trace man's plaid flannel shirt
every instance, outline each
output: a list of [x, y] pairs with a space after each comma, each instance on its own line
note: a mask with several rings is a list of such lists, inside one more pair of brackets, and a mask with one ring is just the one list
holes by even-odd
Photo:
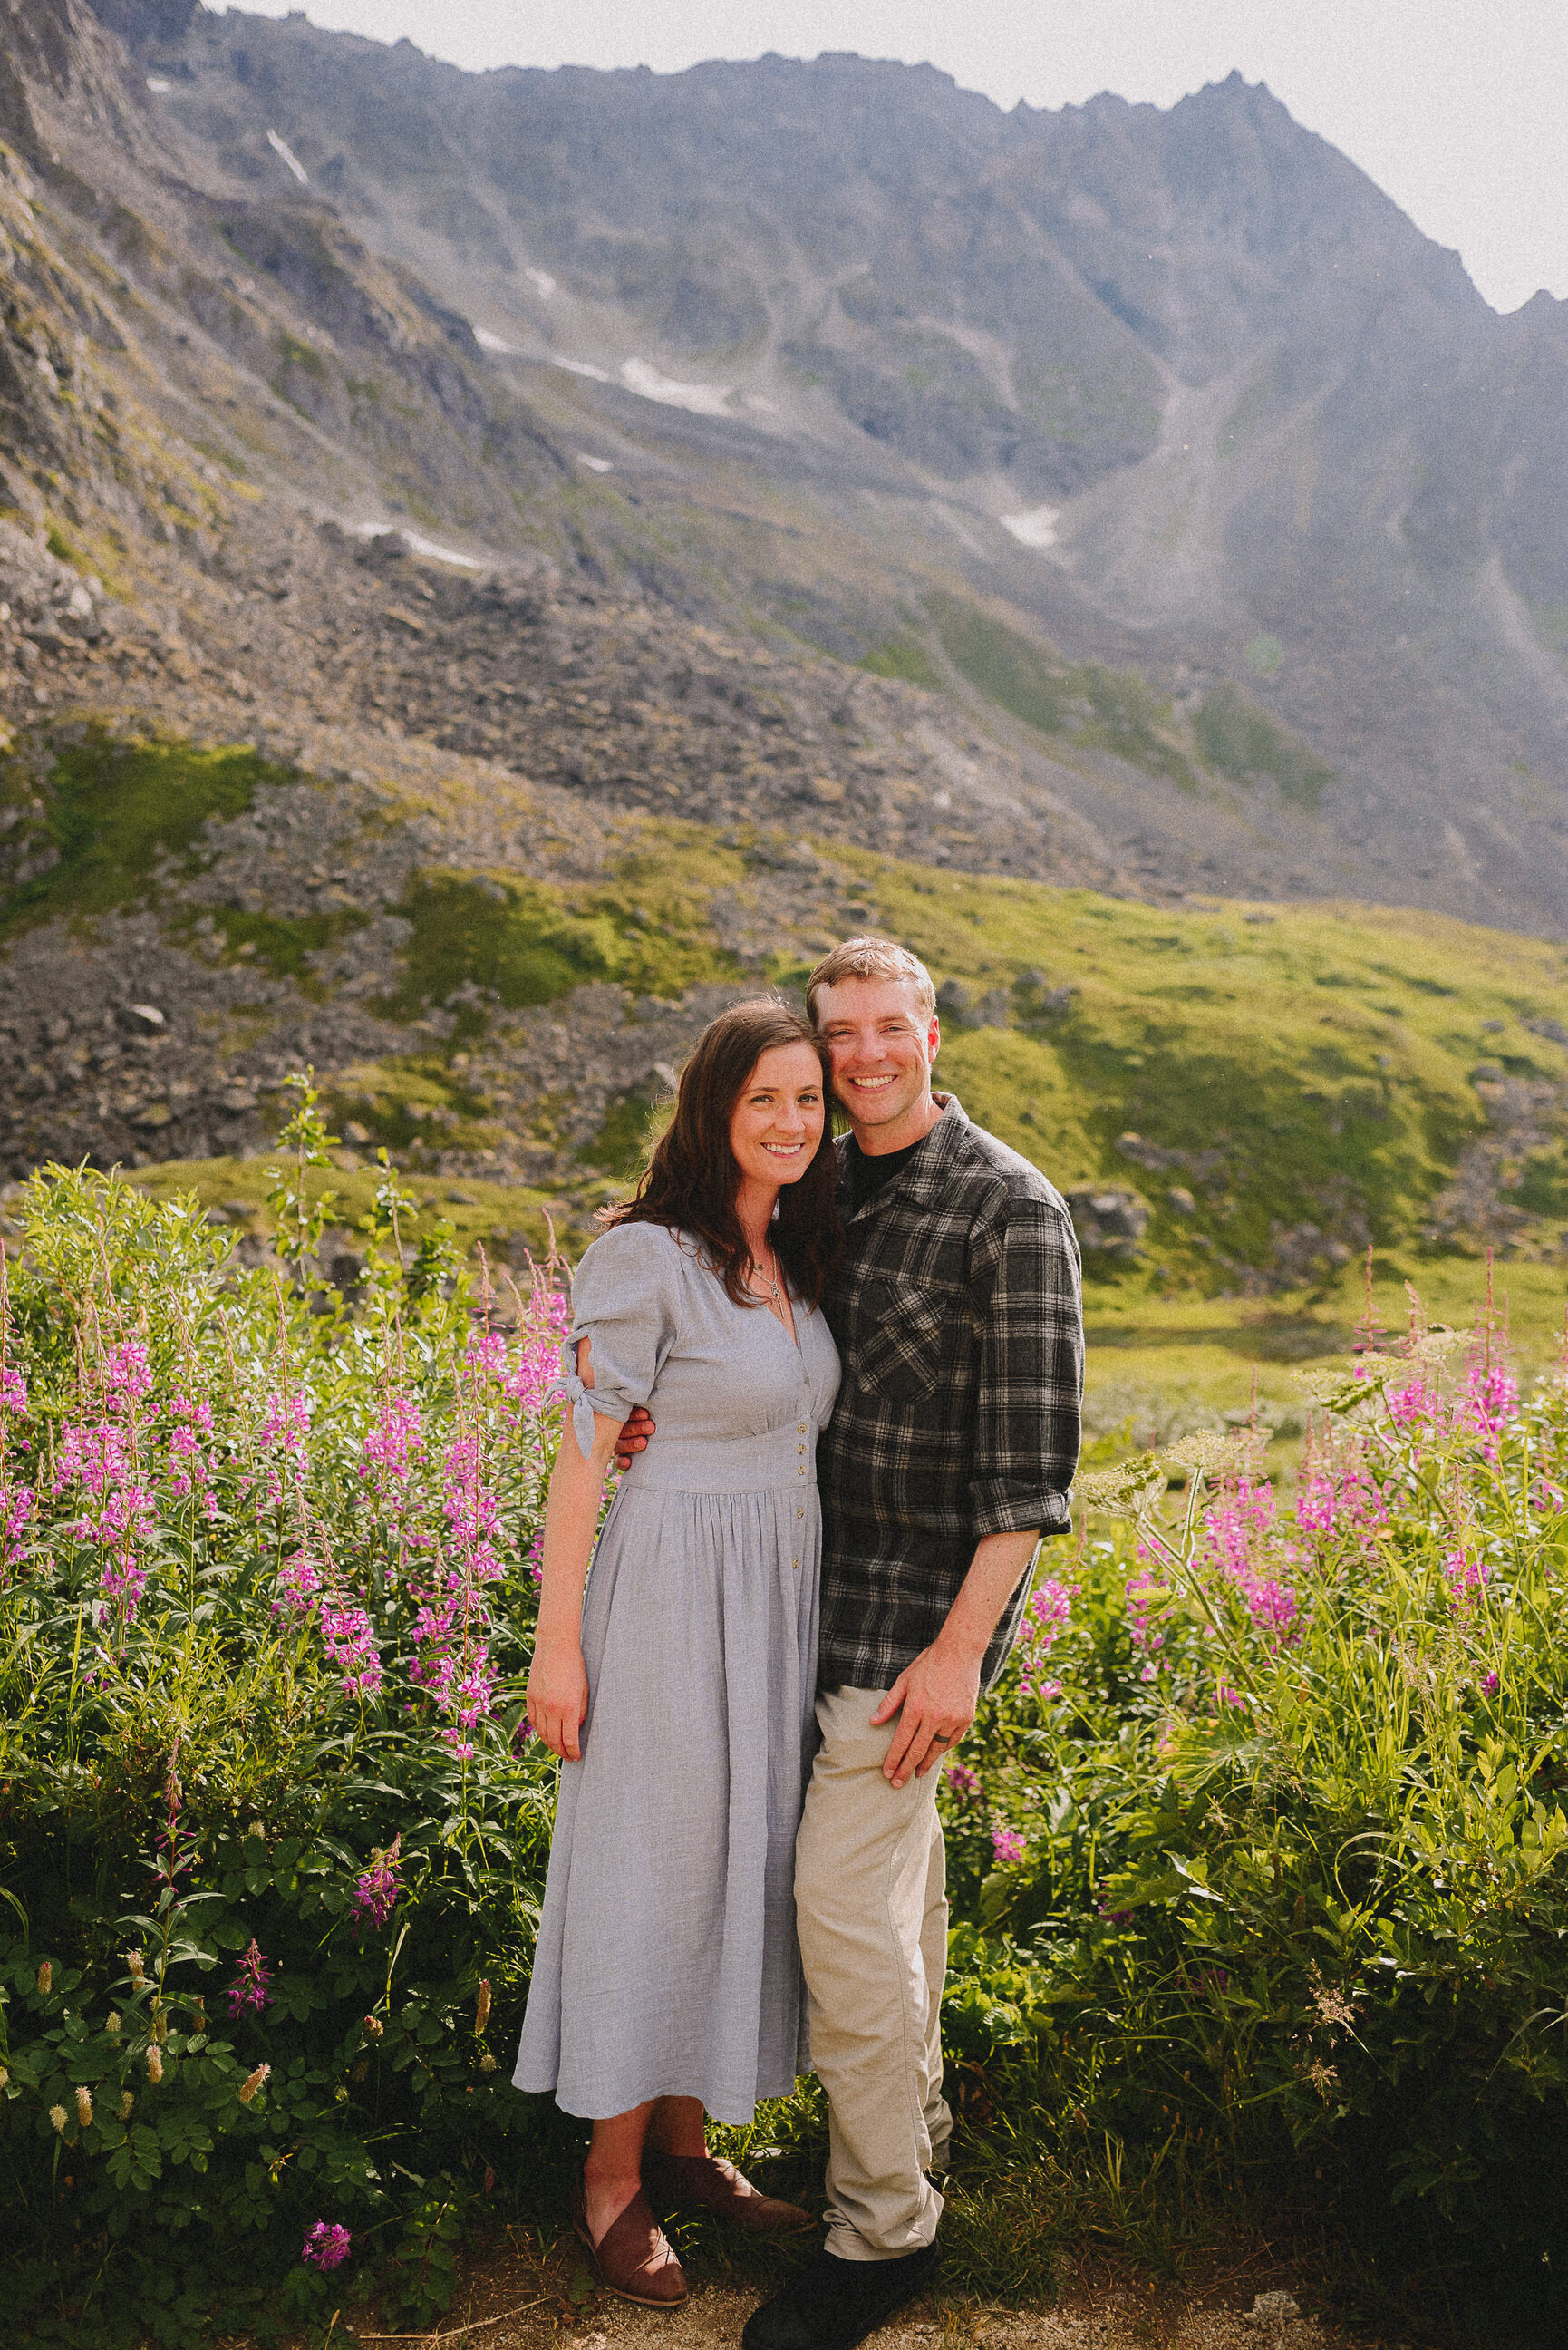
[[[983, 1536], [1002, 1531], [1068, 1531], [1068, 1492], [1079, 1450], [1083, 1356], [1079, 1250], [1064, 1201], [1031, 1163], [970, 1122], [954, 1097], [938, 1095], [944, 1113], [912, 1159], [857, 1211], [841, 1191], [848, 1248], [823, 1303], [843, 1361], [836, 1409], [817, 1449], [824, 1522], [819, 1683], [885, 1690], [940, 1630]], [[1026, 1577], [987, 1651], [981, 1683], [989, 1688], [1015, 1639], [1028, 1593]]]

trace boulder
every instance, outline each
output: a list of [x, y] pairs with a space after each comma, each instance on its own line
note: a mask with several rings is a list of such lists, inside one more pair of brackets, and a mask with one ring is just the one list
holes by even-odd
[[1138, 1244], [1149, 1221], [1150, 1209], [1138, 1194], [1120, 1188], [1095, 1186], [1072, 1189], [1064, 1196], [1082, 1249], [1124, 1262], [1135, 1262], [1138, 1254]]

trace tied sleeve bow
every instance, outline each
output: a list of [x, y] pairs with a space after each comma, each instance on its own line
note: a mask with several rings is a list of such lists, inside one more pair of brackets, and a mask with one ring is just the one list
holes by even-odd
[[595, 1416], [589, 1394], [578, 1373], [576, 1341], [569, 1339], [563, 1342], [561, 1352], [563, 1375], [552, 1390], [552, 1395], [564, 1398], [569, 1412], [573, 1430], [582, 1456], [586, 1461], [591, 1458], [595, 1434]]

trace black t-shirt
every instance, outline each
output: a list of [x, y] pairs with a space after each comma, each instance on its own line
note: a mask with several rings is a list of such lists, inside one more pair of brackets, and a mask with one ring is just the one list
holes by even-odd
[[864, 1153], [853, 1137], [849, 1139], [844, 1167], [847, 1183], [849, 1213], [854, 1213], [882, 1189], [923, 1147], [929, 1136], [899, 1149], [875, 1156]]

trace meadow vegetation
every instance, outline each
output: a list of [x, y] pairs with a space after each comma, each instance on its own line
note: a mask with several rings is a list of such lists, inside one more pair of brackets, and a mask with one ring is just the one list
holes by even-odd
[[[265, 1209], [280, 1269], [247, 1271], [190, 1197], [56, 1169], [35, 1179], [0, 1319], [0, 2152], [14, 2218], [6, 2287], [39, 2342], [195, 2345], [218, 2328], [322, 2325], [375, 2295], [389, 2329], [424, 2323], [448, 2298], [463, 2235], [504, 2217], [527, 2240], [556, 2233], [576, 2144], [574, 2126], [505, 2085], [541, 1895], [554, 1772], [522, 1727], [542, 1494], [560, 1422], [552, 1385], [566, 1268], [499, 1288], [386, 1165], [344, 1176], [304, 1083]], [[1289, 1500], [1251, 1429], [1131, 1455], [1113, 1432], [1084, 1482], [1081, 1532], [1044, 1556], [1023, 1646], [944, 1783], [956, 1909], [945, 2022], [961, 2127], [950, 2217], [951, 2292], [1049, 2293], [1059, 2257], [1088, 2230], [1168, 2265], [1220, 2213], [1288, 2208], [1334, 2233], [1363, 2303], [1528, 2340], [1559, 2319], [1568, 2075], [1561, 2015], [1568, 1686], [1557, 1629], [1568, 1570], [1568, 1382], [1559, 1367], [1521, 1401], [1495, 1309], [1456, 1333], [1415, 1301], [1397, 1339], [1364, 1315], [1350, 1362], [1297, 1389], [1308, 1446]], [[810, 2196], [823, 2149], [821, 2099], [810, 2084], [722, 2142], [788, 2189]], [[319, 1259], [325, 1236], [358, 1211], [363, 1273], [340, 1293]]]
[[0, 760], [0, 808], [17, 816], [35, 832], [47, 867], [7, 891], [0, 914], [0, 935], [56, 917], [87, 917], [130, 903], [152, 880], [162, 858], [188, 855], [210, 818], [228, 819], [247, 812], [260, 785], [291, 782], [293, 773], [244, 746], [203, 747], [182, 740], [119, 739], [90, 724], [77, 742], [62, 743], [42, 767], [22, 752]]

